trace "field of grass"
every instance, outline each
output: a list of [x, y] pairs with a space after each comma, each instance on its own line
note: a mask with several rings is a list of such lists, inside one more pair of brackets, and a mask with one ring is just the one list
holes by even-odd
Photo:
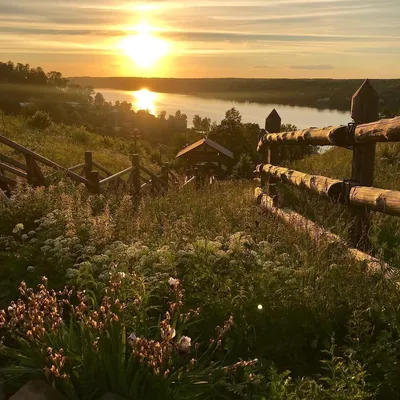
[[[32, 189], [21, 185], [9, 204], [0, 203], [0, 309], [0, 327], [3, 338], [0, 353], [1, 372], [9, 394], [33, 377], [44, 378], [72, 399], [96, 399], [109, 390], [130, 399], [249, 399], [253, 400], [338, 399], [397, 399], [400, 388], [400, 292], [396, 282], [387, 280], [379, 273], [367, 273], [365, 267], [347, 258], [342, 247], [322, 242], [316, 247], [306, 235], [294, 232], [274, 218], [261, 212], [253, 200], [254, 185], [250, 182], [221, 182], [198, 191], [190, 189], [170, 192], [157, 198], [144, 197], [136, 210], [129, 198], [95, 196], [66, 180], [47, 188]], [[101, 138], [76, 128], [53, 126], [44, 132], [26, 131], [22, 121], [10, 119], [4, 124], [9, 137], [37, 150], [66, 166], [82, 162], [83, 150], [89, 145], [104, 165], [117, 170], [128, 162], [126, 143], [117, 139]], [[332, 176], [343, 176], [348, 154], [334, 151], [295, 163], [299, 170], [310, 170]], [[297, 206], [340, 231], [332, 205], [304, 201], [303, 192], [293, 190], [284, 195], [283, 201], [288, 203], [298, 198]], [[380, 149], [376, 180], [380, 185], [397, 186], [394, 178], [385, 178], [380, 168], [396, 153]]]
[[[101, 136], [97, 134], [89, 132], [84, 128], [59, 124], [51, 124], [47, 129], [35, 129], [29, 126], [26, 119], [20, 116], [9, 116], [0, 114], [0, 130], [1, 134], [18, 143], [36, 152], [65, 167], [70, 167], [80, 164], [84, 162], [84, 154], [86, 150], [93, 152], [93, 160], [114, 172], [117, 172], [130, 166], [130, 162], [129, 155], [131, 151], [133, 142], [126, 139], [110, 136]], [[154, 171], [159, 171], [149, 160], [152, 150], [147, 142], [139, 141], [139, 153], [142, 165]], [[16, 159], [20, 159], [21, 154], [4, 145], [0, 144], [0, 152]]]

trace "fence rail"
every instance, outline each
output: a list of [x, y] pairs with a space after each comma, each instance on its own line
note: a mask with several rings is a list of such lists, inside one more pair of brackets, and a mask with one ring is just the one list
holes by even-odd
[[[136, 196], [140, 196], [142, 189], [152, 188], [152, 193], [155, 194], [167, 191], [170, 185], [177, 185], [179, 181], [176, 175], [170, 169], [167, 162], [162, 167], [159, 175], [152, 172], [140, 164], [139, 155], [135, 154], [131, 155], [131, 166], [121, 171], [114, 173], [93, 160], [93, 154], [89, 151], [85, 151], [85, 162], [69, 168], [64, 167], [21, 145], [11, 140], [4, 136], [0, 135], [0, 143], [11, 148], [25, 158], [26, 164], [0, 153], [0, 182], [1, 198], [4, 199], [4, 193], [9, 197], [17, 183], [17, 179], [24, 179], [33, 186], [44, 186], [48, 184], [50, 178], [54, 173], [45, 176], [38, 164], [42, 164], [50, 168], [54, 171], [61, 171], [76, 183], [83, 184], [93, 193], [99, 193], [116, 192], [120, 190], [124, 191]], [[150, 177], [150, 181], [141, 175], [142, 171]], [[123, 178], [129, 174], [128, 180]]]
[[[265, 130], [261, 130], [257, 149], [263, 156], [263, 163], [256, 168], [261, 177], [261, 188], [256, 189], [255, 196], [260, 204], [270, 212], [279, 217], [296, 229], [307, 231], [312, 236], [319, 237], [323, 231], [325, 236], [334, 241], [343, 241], [338, 237], [324, 230], [306, 218], [290, 210], [278, 208], [278, 199], [277, 182], [282, 182], [311, 192], [324, 198], [343, 203], [350, 208], [353, 217], [353, 221], [347, 243], [350, 245], [349, 254], [360, 260], [365, 260], [371, 266], [375, 266], [378, 261], [364, 252], [370, 249], [368, 237], [370, 229], [370, 212], [375, 211], [394, 216], [400, 216], [400, 192], [373, 187], [376, 142], [400, 142], [400, 117], [389, 119], [378, 120], [379, 97], [367, 79], [353, 96], [351, 110], [352, 122], [346, 126], [319, 128], [312, 128], [289, 132], [280, 132], [281, 118], [275, 109], [266, 119]], [[352, 175], [345, 181], [317, 175], [309, 174], [280, 166], [280, 148], [285, 145], [311, 145], [344, 147], [353, 152]]]

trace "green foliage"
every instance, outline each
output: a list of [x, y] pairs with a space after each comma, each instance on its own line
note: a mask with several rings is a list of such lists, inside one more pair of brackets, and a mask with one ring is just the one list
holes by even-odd
[[243, 153], [240, 157], [238, 162], [234, 166], [232, 172], [232, 178], [235, 179], [250, 179], [253, 175], [254, 168], [254, 164], [251, 159], [249, 155]]
[[[29, 358], [16, 358], [7, 376], [15, 375], [18, 371], [41, 374], [44, 363], [51, 368], [39, 349], [51, 347], [59, 354], [61, 347], [71, 360], [66, 374], [76, 374], [71, 387], [66, 387], [66, 380], [54, 379], [57, 387], [80, 398], [97, 397], [106, 389], [129, 395], [126, 382], [144, 390], [135, 396], [161, 396], [190, 398], [191, 394], [204, 398], [224, 398], [273, 399], [368, 399], [376, 392], [378, 398], [395, 399], [398, 391], [398, 335], [397, 308], [400, 303], [400, 294], [395, 283], [384, 280], [380, 274], [366, 274], [364, 267], [345, 257], [344, 249], [321, 240], [318, 246], [311, 244], [307, 236], [292, 232], [272, 217], [259, 214], [253, 202], [253, 189], [249, 183], [220, 183], [200, 191], [184, 190], [153, 199], [145, 199], [135, 211], [129, 197], [118, 199], [92, 196], [83, 189], [63, 182], [48, 189], [19, 187], [11, 203], [0, 205], [0, 277], [3, 308], [18, 296], [15, 289], [21, 280], [34, 287], [42, 275], [48, 276], [51, 287], [58, 291], [67, 283], [86, 293], [89, 312], [99, 311], [111, 275], [132, 279], [134, 284], [123, 284], [116, 297], [127, 306], [101, 335], [65, 313], [60, 330], [37, 344], [13, 342], [7, 333], [4, 345]], [[198, 323], [189, 322], [180, 328], [181, 320], [177, 316], [176, 337], [187, 336], [200, 343], [199, 352], [192, 356], [207, 361], [206, 365], [198, 361], [195, 374], [187, 373], [184, 367], [182, 373], [166, 379], [149, 371], [141, 364], [130, 371], [124, 340], [134, 331], [137, 337], [160, 342], [159, 321], [165, 319], [164, 313], [170, 306], [166, 282], [170, 276], [179, 278], [186, 290], [182, 313], [201, 307]], [[215, 327], [222, 325], [233, 314], [234, 326], [216, 352], [208, 353], [209, 338], [215, 338]], [[250, 360], [259, 359], [255, 369], [233, 376], [224, 374], [223, 366], [235, 365], [238, 359]], [[171, 357], [177, 372], [191, 360]], [[70, 330], [78, 333], [74, 346], [68, 343]], [[32, 360], [29, 371], [20, 369], [24, 361]], [[92, 382], [103, 382], [99, 392], [94, 392]], [[100, 353], [91, 351], [98, 336]], [[337, 346], [332, 350], [330, 340], [334, 333]], [[277, 372], [291, 370], [291, 376]], [[77, 363], [82, 356], [88, 363]], [[217, 380], [209, 382], [209, 373]], [[181, 382], [179, 392], [174, 382]]]
[[52, 123], [50, 116], [47, 112], [41, 111], [36, 111], [34, 115], [27, 120], [27, 123], [29, 127], [42, 130], [48, 128]]

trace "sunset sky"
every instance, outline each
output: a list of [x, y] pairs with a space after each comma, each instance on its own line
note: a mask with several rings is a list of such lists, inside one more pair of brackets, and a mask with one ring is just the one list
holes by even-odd
[[42, 67], [46, 70], [59, 70], [66, 76], [152, 76], [175, 77], [274, 77], [400, 78], [400, 0], [211, 0], [161, 1], [73, 0], [0, 0], [0, 48], [2, 61], [11, 60]]

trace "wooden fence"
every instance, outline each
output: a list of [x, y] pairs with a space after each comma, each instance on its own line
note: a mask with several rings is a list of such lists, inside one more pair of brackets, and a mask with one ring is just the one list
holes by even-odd
[[[257, 149], [263, 156], [263, 163], [256, 168], [261, 176], [261, 188], [256, 189], [255, 195], [259, 203], [270, 212], [278, 216], [295, 228], [308, 232], [313, 239], [317, 240], [324, 235], [334, 241], [343, 241], [339, 237], [324, 230], [304, 217], [292, 211], [278, 208], [278, 200], [277, 181], [295, 186], [336, 202], [340, 202], [350, 207], [354, 222], [350, 228], [348, 241], [350, 254], [361, 260], [367, 260], [371, 266], [379, 262], [363, 252], [369, 249], [368, 234], [370, 230], [370, 212], [375, 211], [400, 217], [400, 191], [385, 190], [373, 187], [376, 144], [380, 142], [400, 142], [400, 117], [378, 121], [379, 97], [367, 79], [352, 97], [351, 116], [354, 121], [346, 126], [307, 129], [281, 133], [281, 118], [275, 110], [267, 117], [265, 127], [261, 132]], [[279, 166], [281, 145], [301, 145], [334, 146], [344, 147], [353, 153], [352, 166], [352, 175], [349, 179], [341, 180], [304, 173]]]
[[131, 155], [131, 166], [121, 171], [114, 173], [93, 160], [92, 152], [86, 150], [84, 162], [70, 168], [66, 168], [15, 142], [0, 134], [0, 143], [11, 148], [25, 159], [25, 163], [0, 153], [0, 190], [9, 197], [17, 184], [17, 179], [22, 179], [32, 186], [45, 186], [49, 183], [52, 173], [46, 176], [39, 163], [53, 171], [59, 171], [63, 173], [76, 183], [83, 184], [93, 193], [111, 193], [126, 192], [138, 197], [145, 192], [156, 194], [168, 191], [170, 186], [179, 184], [179, 180], [176, 174], [170, 170], [168, 162], [163, 165], [159, 174], [155, 174], [140, 164], [139, 154]]

